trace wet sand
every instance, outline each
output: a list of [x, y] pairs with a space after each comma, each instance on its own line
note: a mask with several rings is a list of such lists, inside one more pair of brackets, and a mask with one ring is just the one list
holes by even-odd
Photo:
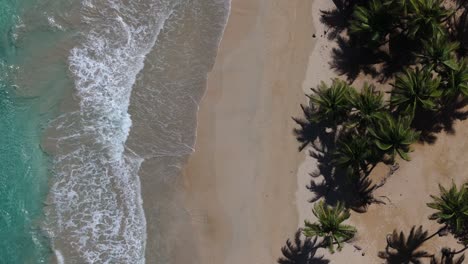
[[191, 226], [202, 264], [274, 263], [281, 254], [280, 250], [286, 239], [292, 236], [297, 228], [297, 212], [295, 203], [296, 179], [297, 167], [304, 156], [297, 151], [298, 146], [292, 134], [294, 123], [291, 117], [300, 115], [299, 104], [306, 102], [301, 88], [309, 55], [313, 47], [311, 9], [311, 0], [282, 1], [278, 0], [233, 0], [231, 14], [220, 48], [214, 68], [209, 77], [207, 90], [200, 107], [195, 151], [184, 170], [184, 187], [187, 193], [186, 201], [191, 218]]

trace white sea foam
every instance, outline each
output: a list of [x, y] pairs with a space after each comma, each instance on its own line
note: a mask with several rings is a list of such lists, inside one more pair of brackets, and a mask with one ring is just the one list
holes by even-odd
[[54, 250], [54, 253], [56, 258], [57, 264], [65, 264], [64, 258], [62, 254], [59, 250]]
[[144, 263], [144, 255], [146, 235], [146, 227], [137, 173], [142, 160], [124, 148], [132, 122], [128, 112], [131, 91], [137, 75], [143, 67], [145, 57], [152, 48], [161, 29], [179, 1], [175, 0], [132, 1], [114, 0], [84, 0], [81, 11], [83, 15], [82, 20], [87, 26], [88, 30], [84, 32], [82, 43], [71, 51], [69, 59], [70, 72], [74, 75], [76, 91], [79, 101], [79, 111], [62, 116], [56, 120], [55, 124], [60, 135], [58, 139], [58, 153], [54, 162], [55, 175], [51, 191], [51, 198], [54, 206], [52, 215], [55, 221], [52, 236], [58, 238], [65, 247], [76, 252], [78, 258], [87, 263]]

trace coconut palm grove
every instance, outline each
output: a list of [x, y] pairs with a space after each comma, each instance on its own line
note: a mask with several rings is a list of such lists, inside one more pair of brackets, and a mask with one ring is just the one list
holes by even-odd
[[[321, 21], [330, 29], [324, 34], [339, 46], [334, 51], [335, 63], [331, 63], [335, 71], [343, 78], [325, 81], [308, 95], [309, 104], [302, 107], [304, 115], [294, 119], [298, 125], [294, 132], [299, 144], [299, 151], [307, 149], [319, 162], [319, 168], [325, 180], [321, 183], [312, 183], [307, 188], [319, 195], [313, 209], [317, 221], [308, 222], [299, 230], [294, 243], [289, 241], [283, 249], [283, 257], [278, 260], [279, 264], [306, 263], [329, 263], [317, 254], [323, 249], [336, 254], [360, 231], [345, 223], [351, 217], [350, 210], [364, 213], [371, 204], [385, 204], [383, 200], [374, 196], [374, 191], [382, 186], [398, 167], [399, 162], [411, 162], [412, 144], [434, 143], [437, 133], [450, 130], [454, 121], [467, 119], [466, 107], [468, 98], [468, 0], [333, 0], [336, 6], [334, 10], [322, 12]], [[396, 229], [386, 237], [387, 245], [377, 255], [386, 263], [464, 263], [464, 253], [468, 248], [468, 184], [452, 186], [440, 186], [440, 192], [431, 194], [426, 205], [435, 213], [427, 216], [441, 226], [436, 230], [427, 230], [416, 222], [408, 234]], [[441, 237], [450, 235], [455, 237], [460, 245], [456, 248], [443, 247], [442, 252], [427, 252], [421, 249], [422, 245], [436, 236]], [[378, 164], [388, 166], [389, 172], [381, 182], [374, 183], [369, 176]], [[359, 74], [370, 76], [375, 84], [364, 84], [355, 88], [352, 84]], [[310, 254], [303, 254], [299, 260], [294, 252], [304, 245], [310, 248]], [[304, 241], [299, 240], [301, 234], [306, 237]]]

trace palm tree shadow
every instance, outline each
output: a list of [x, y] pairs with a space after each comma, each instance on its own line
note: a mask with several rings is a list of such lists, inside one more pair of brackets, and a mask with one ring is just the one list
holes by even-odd
[[460, 3], [465, 6], [463, 10], [460, 15], [453, 20], [449, 21], [449, 26], [451, 30], [449, 32], [453, 41], [458, 41], [460, 44], [457, 54], [460, 58], [468, 56], [468, 5], [466, 0], [465, 4]]
[[[293, 118], [300, 127], [293, 130], [297, 140], [300, 142], [299, 152], [310, 145], [309, 155], [317, 161], [317, 170], [309, 174], [312, 178], [310, 183], [307, 187], [315, 196], [309, 201], [312, 203], [322, 198], [330, 205], [335, 205], [342, 202], [346, 207], [358, 212], [365, 212], [368, 206], [374, 203], [384, 203], [373, 196], [373, 192], [381, 186], [374, 185], [367, 175], [356, 179], [350, 179], [345, 172], [333, 166], [333, 152], [336, 148], [337, 136], [336, 132], [328, 132], [324, 125], [310, 122], [307, 119], [310, 112], [310, 108], [302, 106], [306, 119]], [[323, 177], [321, 181], [317, 178]]]
[[432, 258], [430, 264], [463, 264], [466, 256], [462, 255], [460, 257], [456, 258], [456, 256], [449, 254], [447, 254], [446, 250], [450, 251], [451, 250], [447, 248], [443, 248], [441, 251], [440, 258], [436, 258], [434, 255]]
[[286, 242], [286, 245], [282, 247], [281, 252], [282, 250], [283, 257], [280, 257], [277, 261], [278, 264], [327, 264], [331, 262], [327, 259], [323, 259], [323, 256], [316, 256], [316, 252], [319, 247], [319, 243], [317, 243], [317, 238], [312, 239], [310, 238], [301, 239], [302, 230], [301, 232], [300, 228], [296, 233], [293, 242], [289, 238]]
[[361, 72], [370, 75], [374, 78], [380, 75], [377, 69], [377, 64], [381, 63], [388, 60], [388, 55], [383, 51], [367, 48], [359, 43], [355, 38], [345, 38], [341, 36], [337, 36], [336, 40], [338, 47], [332, 49], [332, 60], [330, 63], [330, 67], [339, 75], [344, 75], [349, 82], [353, 82]]
[[[316, 171], [310, 174], [312, 178], [310, 183], [307, 187], [315, 196], [309, 201], [312, 203], [320, 199], [324, 199], [327, 204], [335, 206], [339, 203], [343, 203], [348, 208], [359, 213], [364, 213], [371, 204], [384, 204], [384, 202], [376, 198], [373, 193], [377, 189], [381, 186], [375, 184], [365, 175], [358, 178], [351, 178], [346, 175], [345, 172], [332, 165], [332, 156], [327, 150], [322, 147], [320, 149], [316, 144], [310, 152], [311, 156], [316, 159], [318, 163]], [[323, 177], [322, 182], [317, 180], [319, 176]]]
[[440, 111], [435, 112], [423, 111], [419, 111], [413, 121], [412, 127], [421, 133], [419, 140], [422, 143], [434, 144], [436, 142], [437, 138], [436, 134], [443, 131], [449, 134], [455, 134], [455, 130], [454, 125], [457, 121], [462, 121], [468, 119], [468, 111], [464, 109], [467, 106], [468, 100], [465, 99], [463, 100], [460, 99], [448, 104], [444, 104], [444, 108], [440, 109]]
[[332, 0], [335, 6], [335, 8], [331, 10], [321, 10], [321, 14], [320, 21], [328, 27], [328, 39], [334, 39], [349, 26], [349, 21], [351, 20], [354, 8], [356, 5], [365, 3], [367, 0]]
[[380, 251], [378, 254], [379, 258], [384, 259], [386, 264], [421, 263], [421, 258], [428, 258], [433, 256], [427, 252], [419, 249], [423, 244], [423, 243], [435, 235], [428, 236], [428, 231], [423, 231], [422, 226], [416, 229], [416, 226], [413, 226], [408, 237], [402, 232], [398, 233], [395, 229], [393, 233], [387, 236], [387, 245], [384, 251]]

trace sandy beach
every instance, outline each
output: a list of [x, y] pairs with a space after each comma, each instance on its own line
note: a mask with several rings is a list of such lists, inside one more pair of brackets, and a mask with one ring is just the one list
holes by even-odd
[[[320, 251], [333, 263], [384, 263], [377, 257], [378, 252], [385, 250], [386, 242], [386, 235], [392, 233], [395, 228], [408, 234], [412, 226], [422, 226], [432, 234], [441, 226], [427, 218], [433, 211], [425, 205], [431, 201], [429, 194], [438, 195], [439, 191], [438, 184], [448, 187], [453, 180], [457, 185], [466, 181], [468, 174], [463, 171], [468, 163], [468, 159], [462, 154], [466, 151], [468, 144], [467, 138], [468, 124], [458, 120], [454, 126], [454, 133], [443, 133], [437, 134], [437, 140], [434, 145], [424, 144], [414, 144], [414, 153], [411, 153], [412, 160], [408, 162], [402, 160], [398, 161], [400, 168], [394, 173], [383, 187], [375, 192], [375, 196], [383, 199], [387, 205], [371, 205], [366, 213], [361, 214], [353, 212], [349, 222], [358, 229], [357, 239], [345, 247], [342, 252], [331, 255], [325, 250]], [[310, 56], [305, 80], [303, 86], [304, 92], [310, 93], [310, 87], [316, 87], [321, 81], [330, 82], [330, 78], [345, 78], [336, 74], [330, 66], [332, 59], [332, 50], [336, 45], [334, 39], [330, 40], [326, 37], [320, 37]], [[304, 220], [313, 221], [315, 218], [311, 211], [312, 204], [308, 201], [315, 196], [306, 187], [312, 180], [310, 173], [316, 170], [317, 162], [308, 153], [307, 148], [304, 152], [305, 159], [300, 166], [297, 175], [297, 202], [299, 214], [299, 227], [303, 226]], [[324, 32], [329, 30], [320, 22], [320, 10], [330, 10], [334, 7], [333, 2], [315, 1], [313, 5], [313, 22], [317, 32]], [[438, 252], [443, 246], [461, 247], [455, 241], [444, 237], [443, 239], [436, 238], [425, 244], [425, 249], [430, 252]], [[381, 84], [377, 83], [368, 76], [360, 74], [354, 82], [355, 87], [360, 87], [363, 82], [375, 83], [380, 89], [384, 89]], [[373, 172], [372, 178], [378, 181], [389, 172], [387, 166], [382, 166]], [[357, 251], [354, 245], [363, 249]]]
[[[186, 191], [185, 202], [191, 217], [191, 227], [200, 262], [206, 264], [217, 263], [274, 263], [281, 255], [280, 249], [288, 238], [293, 238], [295, 231], [302, 226], [305, 219], [314, 220], [309, 200], [315, 196], [306, 187], [311, 181], [310, 173], [316, 169], [316, 161], [308, 155], [307, 149], [300, 153], [292, 131], [296, 124], [290, 118], [301, 115], [299, 104], [305, 102], [304, 92], [309, 93], [310, 88], [338, 76], [330, 67], [332, 49], [336, 44], [323, 33], [328, 30], [320, 21], [320, 11], [331, 9], [334, 4], [330, 1], [261, 1], [233, 0], [231, 13], [214, 68], [209, 77], [207, 90], [200, 106], [195, 151], [184, 170], [183, 187]], [[380, 263], [377, 252], [385, 249], [386, 242], [385, 237], [395, 229], [408, 232], [413, 225], [421, 225], [432, 233], [439, 227], [427, 218], [432, 211], [425, 204], [430, 201], [429, 194], [438, 194], [438, 184], [449, 185], [453, 179], [458, 184], [465, 180], [467, 175], [464, 169], [468, 163], [468, 159], [463, 154], [467, 147], [468, 124], [459, 122], [455, 124], [455, 133], [437, 135], [438, 140], [432, 145], [415, 144], [411, 162], [399, 161], [400, 168], [375, 195], [386, 200], [386, 205], [371, 205], [365, 214], [353, 213], [349, 222], [358, 228], [358, 237], [340, 252], [330, 256], [326, 250], [318, 251], [333, 263]], [[426, 243], [426, 249], [435, 252], [443, 246], [438, 238]], [[382, 166], [375, 170], [372, 177], [376, 179], [387, 173], [388, 167]], [[359, 75], [355, 82], [357, 86], [370, 79]], [[451, 242], [444, 238], [444, 245], [457, 247]]]
[[297, 212], [295, 202], [297, 168], [303, 156], [297, 150], [297, 145], [292, 134], [294, 122], [290, 117], [300, 115], [300, 104], [306, 101], [301, 89], [309, 54], [313, 47], [311, 9], [311, 2], [303, 0], [285, 1], [253, 0], [233, 0], [231, 13], [214, 68], [209, 77], [207, 90], [200, 107], [195, 151], [185, 169], [184, 185], [188, 193], [186, 199], [192, 215], [192, 223], [202, 264], [274, 263], [281, 253], [280, 249], [287, 238], [293, 236], [297, 226]]

